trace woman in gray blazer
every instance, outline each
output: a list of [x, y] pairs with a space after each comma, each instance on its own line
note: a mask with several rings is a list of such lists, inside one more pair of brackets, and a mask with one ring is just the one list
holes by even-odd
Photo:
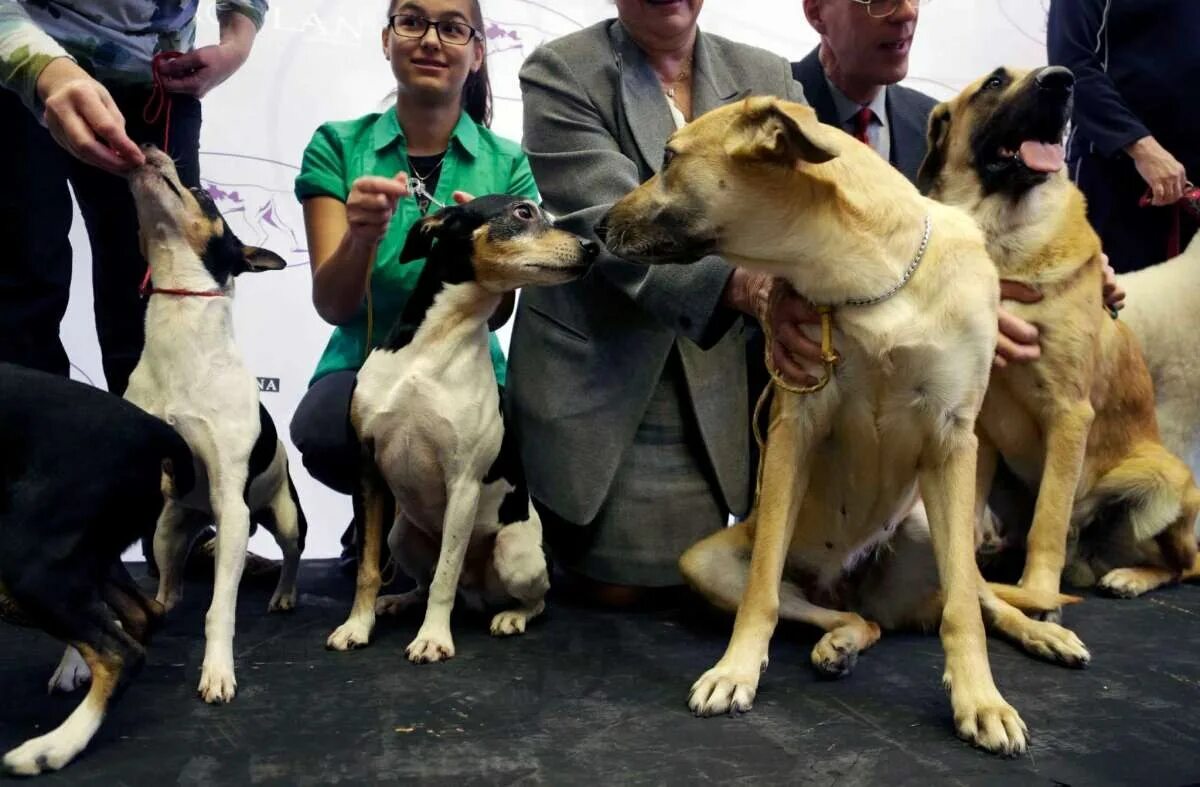
[[[510, 352], [510, 404], [532, 495], [541, 511], [558, 568], [608, 601], [641, 597], [627, 589], [678, 586], [677, 558], [689, 545], [749, 510], [752, 482], [746, 315], [754, 315], [768, 280], [734, 268], [715, 255], [688, 266], [645, 267], [607, 254], [584, 279], [560, 287], [526, 289], [520, 297]], [[524, 106], [524, 145], [545, 204], [567, 229], [588, 236], [609, 206], [658, 171], [668, 135], [693, 116], [756, 93], [804, 100], [785, 58], [699, 31], [695, 22], [703, 0], [662, 5], [640, 0], [617, 0], [618, 17], [543, 45], [524, 62], [520, 75]], [[781, 322], [807, 313], [802, 301], [793, 296], [774, 318], [788, 351], [819, 359], [819, 350]], [[787, 351], [775, 353], [788, 372]], [[762, 366], [761, 351], [750, 363]]]

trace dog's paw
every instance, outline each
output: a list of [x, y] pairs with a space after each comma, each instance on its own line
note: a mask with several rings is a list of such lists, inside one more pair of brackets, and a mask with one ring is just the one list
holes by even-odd
[[236, 681], [232, 665], [210, 665], [206, 662], [202, 667], [202, 674], [197, 693], [206, 704], [224, 704], [232, 701], [236, 693]]
[[844, 628], [827, 632], [814, 647], [810, 657], [813, 665], [822, 676], [833, 678], [840, 678], [849, 674], [855, 665], [859, 654], [859, 650], [854, 632]]
[[1008, 704], [994, 687], [981, 689], [977, 685], [960, 691], [955, 690], [948, 674], [942, 679], [951, 696], [956, 732], [958, 737], [990, 752], [1010, 756], [1022, 753], [1027, 749], [1028, 729], [1016, 710]]
[[693, 713], [698, 716], [712, 716], [727, 713], [739, 713], [748, 711], [752, 708], [757, 689], [759, 677], [758, 672], [741, 671], [727, 666], [720, 662], [705, 673], [691, 687], [688, 704]]
[[434, 663], [444, 661], [454, 657], [455, 649], [452, 637], [448, 631], [440, 632], [429, 631], [422, 627], [415, 639], [407, 646], [406, 651], [407, 658], [414, 663]]
[[369, 643], [374, 622], [352, 617], [339, 627], [327, 638], [326, 647], [331, 650], [346, 651], [364, 647]]
[[503, 610], [493, 617], [490, 626], [490, 633], [494, 636], [507, 636], [525, 633], [529, 615], [525, 610]]
[[268, 608], [268, 613], [281, 612], [289, 612], [295, 609], [297, 601], [297, 590], [294, 588], [287, 592], [277, 590], [273, 595], [269, 603]]
[[88, 683], [91, 677], [90, 669], [77, 650], [73, 647], [67, 646], [62, 659], [48, 683], [48, 693], [52, 694], [58, 692], [69, 693]]
[[1026, 652], [1041, 658], [1068, 666], [1081, 668], [1087, 666], [1090, 661], [1090, 653], [1080, 638], [1070, 630], [1054, 622], [1031, 621], [1020, 637], [1020, 644]]
[[17, 776], [34, 776], [42, 773], [59, 770], [71, 761], [88, 742], [84, 740], [82, 745], [66, 741], [64, 736], [55, 732], [30, 740], [7, 753], [2, 760], [4, 773]]
[[1141, 595], [1155, 588], [1159, 584], [1150, 579], [1145, 572], [1135, 568], [1118, 568], [1110, 571], [1103, 576], [1097, 586], [1103, 591], [1121, 598], [1133, 598]]
[[375, 608], [377, 616], [400, 616], [424, 601], [424, 594], [413, 590], [400, 594], [382, 595], [377, 598]]

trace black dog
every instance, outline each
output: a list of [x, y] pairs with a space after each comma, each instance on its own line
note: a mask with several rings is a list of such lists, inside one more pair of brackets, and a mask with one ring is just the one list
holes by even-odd
[[185, 495], [193, 485], [193, 459], [186, 443], [169, 425], [119, 398], [95, 388], [41, 372], [0, 363], [0, 617], [42, 629], [79, 650], [93, 677], [88, 695], [63, 724], [7, 753], [2, 760], [5, 771], [26, 776], [61, 768], [85, 748], [103, 720], [108, 704], [143, 663], [146, 636], [162, 613], [162, 607], [138, 588], [119, 560], [124, 549], [152, 532], [167, 495]]

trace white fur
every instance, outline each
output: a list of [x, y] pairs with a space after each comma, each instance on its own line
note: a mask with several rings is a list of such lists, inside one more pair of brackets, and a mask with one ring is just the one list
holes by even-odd
[[103, 720], [105, 713], [103, 704], [96, 702], [89, 696], [83, 700], [61, 725], [45, 735], [31, 739], [4, 755], [3, 762], [5, 771], [12, 774], [29, 776], [48, 771], [59, 770], [77, 756], [88, 744]]
[[[494, 372], [488, 347], [487, 320], [499, 298], [473, 282], [448, 286], [435, 300], [411, 343], [398, 351], [375, 350], [359, 372], [351, 413], [363, 443], [374, 447], [374, 460], [396, 501], [396, 519], [388, 540], [395, 560], [420, 586], [406, 596], [379, 598], [378, 609], [395, 613], [427, 598], [424, 622], [406, 652], [412, 661], [439, 661], [455, 655], [449, 616], [459, 590], [471, 607], [509, 605], [493, 619], [492, 632], [500, 635], [524, 632], [526, 622], [541, 612], [549, 580], [541, 547], [541, 523], [531, 506], [528, 520], [501, 527], [498, 510], [512, 486], [501, 478], [486, 484], [483, 480], [500, 451], [504, 432]], [[374, 620], [374, 608], [359, 609], [329, 640], [338, 649], [367, 642]], [[464, 578], [464, 563], [473, 569]]]
[[1200, 355], [1196, 353], [1197, 337], [1200, 333], [1200, 234], [1181, 255], [1151, 268], [1117, 277], [1127, 293], [1127, 305], [1119, 317], [1127, 322], [1139, 339], [1154, 383], [1159, 427], [1164, 445], [1191, 466], [1194, 472], [1200, 472]]

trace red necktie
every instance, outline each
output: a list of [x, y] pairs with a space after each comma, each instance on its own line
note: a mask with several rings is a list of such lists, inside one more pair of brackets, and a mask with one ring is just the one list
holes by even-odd
[[855, 137], [865, 144], [871, 146], [870, 138], [868, 133], [871, 123], [874, 118], [874, 114], [870, 107], [864, 106], [854, 115], [855, 125]]

